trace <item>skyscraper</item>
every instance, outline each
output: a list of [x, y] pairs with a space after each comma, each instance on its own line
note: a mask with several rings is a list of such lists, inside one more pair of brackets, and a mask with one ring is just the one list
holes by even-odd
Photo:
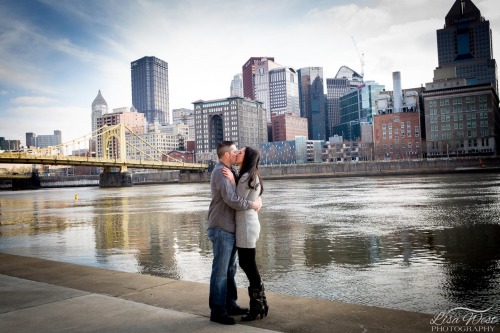
[[274, 57], [252, 57], [242, 66], [243, 86], [243, 97], [245, 97], [254, 100], [256, 99], [255, 90], [255, 71], [256, 73], [255, 65], [259, 62], [267, 60], [274, 61]]
[[327, 126], [327, 121], [325, 109], [325, 100], [323, 78], [323, 67], [306, 67], [298, 70], [299, 76], [299, 93], [301, 116], [308, 119], [308, 132], [310, 140], [326, 140]]
[[346, 66], [342, 66], [336, 74], [335, 78], [332, 79], [326, 78], [327, 86], [327, 112], [328, 134], [333, 135], [333, 127], [340, 123], [340, 112], [339, 101], [340, 97], [350, 90], [355, 89], [363, 83], [363, 77], [359, 74]]
[[264, 59], [255, 62], [254, 86], [255, 90], [255, 100], [259, 101], [263, 103], [262, 107], [267, 111], [267, 122], [270, 123], [271, 122], [270, 113], [270, 87], [269, 74], [272, 69], [277, 68], [281, 66], [273, 61], [268, 59]]
[[493, 58], [491, 32], [489, 22], [482, 16], [478, 8], [469, 0], [456, 0], [445, 19], [445, 28], [437, 30], [438, 59], [439, 64], [434, 73], [434, 78], [433, 82], [426, 84], [426, 90], [423, 94], [425, 117], [426, 148], [427, 156], [433, 157], [478, 155], [496, 155], [500, 144], [499, 128], [500, 120], [498, 105], [498, 86], [496, 62]]
[[169, 123], [169, 97], [168, 74], [168, 63], [153, 56], [150, 57], [146, 56], [131, 63], [132, 102], [133, 106], [137, 109], [138, 112], [144, 113], [148, 123], [152, 123], [157, 122], [161, 124]]
[[234, 75], [232, 82], [231, 80], [230, 92], [230, 96], [244, 97], [243, 96], [243, 82], [242, 73], [237, 73], [239, 74]]
[[[91, 112], [91, 129], [93, 134], [99, 127], [98, 123], [102, 116], [108, 113], [108, 107], [107, 103], [103, 97], [99, 89], [98, 93], [91, 106], [92, 111]], [[90, 149], [92, 156], [97, 156], [96, 153], [98, 150], [97, 145], [97, 141], [95, 138], [91, 140], [90, 145]]]
[[300, 116], [299, 92], [298, 89], [298, 76], [295, 70], [289, 67], [279, 67], [269, 71], [269, 108], [267, 113], [268, 121], [270, 123], [272, 114], [292, 114], [296, 116]]
[[441, 79], [460, 78], [465, 78], [468, 86], [487, 83], [493, 85], [498, 95], [497, 68], [495, 59], [493, 59], [492, 40], [492, 36], [489, 21], [482, 17], [480, 10], [475, 6], [471, 0], [456, 0], [452, 7], [446, 16], [444, 28], [437, 30], [437, 36], [438, 58], [439, 66], [435, 72], [435, 80]]
[[98, 127], [98, 119], [108, 112], [108, 107], [107, 103], [103, 97], [100, 90], [99, 90], [97, 95], [93, 102], [91, 107], [92, 109], [91, 118], [92, 124], [91, 128], [93, 133]]

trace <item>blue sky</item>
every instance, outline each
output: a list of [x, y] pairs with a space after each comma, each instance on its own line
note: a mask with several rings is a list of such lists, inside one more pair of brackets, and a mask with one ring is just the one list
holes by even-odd
[[[207, 100], [228, 97], [230, 81], [249, 57], [256, 56], [273, 56], [278, 64], [298, 68], [313, 66], [323, 67], [325, 77], [333, 77], [341, 66], [346, 65], [360, 73], [360, 62], [352, 37], [365, 60], [365, 78], [385, 85], [388, 90], [392, 89], [392, 71], [401, 71], [403, 88], [418, 87], [432, 80], [434, 69], [437, 65], [436, 30], [444, 27], [444, 19], [454, 0], [363, 0], [357, 1], [317, 0], [257, 0], [251, 1], [225, 0], [0, 0], [0, 131], [0, 135], [8, 139], [18, 139], [25, 145], [25, 133], [52, 134], [54, 130], [61, 130], [65, 143], [91, 132], [91, 104], [100, 89], [110, 109], [131, 105], [130, 62], [145, 56], [155, 56], [169, 62], [170, 108], [192, 108], [192, 102], [201, 99]], [[500, 13], [497, 0], [472, 0], [492, 26], [495, 56], [500, 54]]]

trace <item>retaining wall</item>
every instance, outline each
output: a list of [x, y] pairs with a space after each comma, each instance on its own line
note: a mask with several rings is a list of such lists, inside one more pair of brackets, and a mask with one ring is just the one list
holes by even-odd
[[304, 164], [263, 166], [259, 168], [263, 177], [271, 178], [279, 178], [327, 176], [341, 176], [397, 174], [414, 174], [435, 173], [488, 170], [500, 167], [500, 158], [486, 158], [438, 159], [387, 161], [361, 162], [313, 163]]
[[[391, 161], [357, 162], [309, 163], [307, 164], [260, 166], [262, 176], [269, 179], [324, 177], [359, 176], [380, 175], [417, 174], [460, 172], [500, 171], [500, 157], [487, 157], [479, 158], [430, 159]], [[146, 184], [187, 183], [210, 182], [210, 172], [182, 173], [178, 171], [150, 172], [132, 174], [132, 184], [137, 185]], [[99, 175], [88, 176], [61, 176], [39, 177], [41, 188], [92, 186], [99, 186]], [[5, 181], [1, 184], [0, 189], [11, 189], [12, 181]]]

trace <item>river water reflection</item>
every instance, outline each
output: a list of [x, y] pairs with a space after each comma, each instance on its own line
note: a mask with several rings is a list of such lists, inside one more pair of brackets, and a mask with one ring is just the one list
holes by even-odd
[[[260, 214], [262, 228], [257, 250], [259, 266], [268, 290], [296, 295], [436, 314], [457, 306], [485, 309], [498, 303], [500, 296], [500, 174], [458, 174], [421, 176], [319, 179], [272, 181], [265, 182], [264, 207]], [[14, 192], [0, 192], [0, 252], [31, 256], [60, 261], [192, 281], [208, 283], [212, 258], [211, 245], [205, 233], [207, 212], [210, 199], [209, 185], [205, 183], [143, 186], [114, 189], [72, 188]], [[247, 284], [243, 273], [238, 271], [238, 283], [242, 288]]]

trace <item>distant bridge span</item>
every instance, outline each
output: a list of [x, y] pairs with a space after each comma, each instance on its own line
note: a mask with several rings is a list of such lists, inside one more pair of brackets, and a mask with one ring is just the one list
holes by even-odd
[[[109, 126], [105, 125], [92, 133], [66, 143], [55, 146], [25, 151], [7, 152], [0, 153], [0, 163], [21, 164], [63, 165], [74, 166], [86, 166], [101, 167], [105, 170], [101, 175], [100, 186], [111, 186], [131, 186], [131, 175], [127, 173], [128, 168], [196, 171], [200, 172], [208, 170], [208, 165], [199, 163], [187, 163], [174, 158], [167, 153], [159, 150], [123, 124]], [[121, 176], [111, 172], [111, 168], [119, 168]], [[74, 155], [75, 151], [87, 153]], [[71, 150], [71, 154], [67, 153]], [[96, 157], [90, 155], [98, 155]]]
[[167, 162], [150, 160], [130, 160], [120, 161], [119, 159], [101, 158], [82, 156], [39, 155], [34, 153], [22, 152], [5, 152], [0, 154], [0, 163], [19, 164], [31, 164], [54, 165], [85, 166], [103, 167], [106, 168], [119, 167], [122, 172], [127, 171], [127, 168], [156, 169], [173, 170], [207, 171], [208, 164], [191, 163], [187, 163], [180, 161]]

